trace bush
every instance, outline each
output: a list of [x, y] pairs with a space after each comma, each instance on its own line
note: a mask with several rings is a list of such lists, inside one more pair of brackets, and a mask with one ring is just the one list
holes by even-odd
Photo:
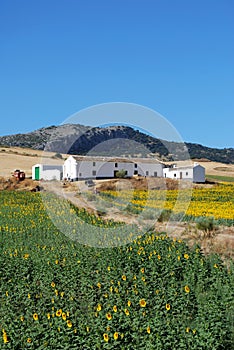
[[142, 210], [138, 208], [132, 204], [131, 203], [127, 205], [124, 210], [129, 213], [137, 215], [138, 214], [142, 211]]
[[168, 209], [164, 209], [159, 216], [158, 221], [161, 222], [168, 221], [170, 218], [172, 214], [172, 210]]
[[197, 224], [196, 225], [197, 229], [201, 230], [207, 233], [211, 233], [215, 228], [215, 224], [214, 219], [213, 217], [209, 217], [205, 218], [206, 217], [202, 217], [197, 220]]
[[122, 169], [116, 172], [116, 177], [119, 178], [124, 178], [126, 176], [127, 172], [126, 170]]

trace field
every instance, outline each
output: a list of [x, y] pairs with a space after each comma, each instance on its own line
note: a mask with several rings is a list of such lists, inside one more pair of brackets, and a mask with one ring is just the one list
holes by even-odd
[[217, 175], [207, 175], [206, 178], [211, 181], [229, 182], [234, 182], [234, 177], [227, 176]]
[[142, 212], [143, 218], [151, 213], [157, 216], [157, 213], [161, 213], [162, 210], [172, 211], [172, 215], [175, 219], [183, 215], [185, 220], [194, 220], [199, 217], [210, 217], [214, 218], [217, 224], [234, 225], [234, 188], [233, 184], [220, 184], [210, 188], [198, 187], [199, 188], [176, 190], [153, 190], [149, 191], [145, 190], [141, 190], [103, 191], [101, 194], [105, 199], [115, 203], [121, 210], [126, 210], [126, 206], [137, 214]]
[[[0, 263], [1, 267], [0, 286], [0, 324], [2, 335], [0, 342], [1, 349], [123, 349], [149, 349], [230, 350], [234, 343], [234, 268], [232, 260], [226, 267], [218, 255], [204, 256], [199, 246], [189, 247], [182, 241], [177, 239], [171, 240], [166, 234], [150, 231], [141, 236], [134, 231], [134, 227], [109, 221], [105, 222], [102, 218], [94, 216], [47, 192], [42, 196], [37, 193], [13, 191], [1, 191], [0, 196]], [[224, 208], [227, 198], [233, 201], [233, 187], [224, 187], [220, 186], [218, 190], [207, 192], [199, 192], [199, 202], [209, 203], [212, 197], [212, 203], [220, 204], [223, 211], [216, 219], [229, 221], [228, 208]], [[60, 232], [50, 219], [54, 215], [63, 232]], [[168, 190], [168, 203], [173, 202], [173, 197]], [[212, 215], [216, 215], [216, 207], [212, 206]], [[81, 244], [85, 236], [88, 244]], [[197, 214], [203, 213], [199, 207]], [[133, 201], [140, 200], [136, 195]], [[143, 204], [146, 198], [140, 198]]]

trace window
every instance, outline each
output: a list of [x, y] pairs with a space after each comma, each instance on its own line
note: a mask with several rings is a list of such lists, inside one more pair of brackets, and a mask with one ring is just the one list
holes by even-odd
[[134, 175], [138, 175], [138, 171], [136, 170], [134, 170]]
[[79, 173], [79, 177], [83, 176], [82, 175], [82, 173]]
[[154, 172], [154, 177], [157, 177], [157, 172]]
[[146, 171], [146, 176], [150, 175], [149, 174], [149, 171]]
[[137, 168], [137, 164], [135, 162], [134, 167]]
[[115, 163], [115, 167], [118, 167], [118, 163]]
[[94, 176], [96, 176], [96, 171], [94, 169], [92, 172], [93, 177]]
[[186, 176], [188, 176], [188, 172], [186, 172]]
[[96, 162], [93, 162], [93, 166], [96, 166]]
[[176, 177], [176, 173], [174, 173], [174, 177]]

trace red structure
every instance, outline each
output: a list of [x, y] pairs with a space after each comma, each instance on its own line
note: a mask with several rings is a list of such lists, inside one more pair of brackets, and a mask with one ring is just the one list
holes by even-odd
[[19, 180], [21, 181], [25, 179], [25, 172], [21, 171], [17, 169], [16, 171], [15, 169], [13, 176]]

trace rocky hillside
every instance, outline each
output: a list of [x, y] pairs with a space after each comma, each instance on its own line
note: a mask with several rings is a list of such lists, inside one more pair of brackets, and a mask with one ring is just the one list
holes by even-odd
[[[39, 129], [30, 133], [11, 135], [0, 137], [0, 145], [5, 146], [11, 146], [26, 147], [38, 150], [44, 150], [62, 153], [77, 154], [87, 154], [109, 156], [107, 155], [122, 156], [146, 156], [153, 155], [164, 160], [183, 160], [188, 158], [185, 145], [180, 143], [164, 141], [145, 134], [130, 127], [124, 126], [111, 126], [103, 128], [95, 127], [90, 127], [77, 124], [65, 124], [58, 126], [52, 126]], [[203, 146], [198, 144], [186, 143], [189, 154], [191, 158], [201, 159], [201, 158], [224, 163], [234, 163], [234, 148], [216, 149]]]

